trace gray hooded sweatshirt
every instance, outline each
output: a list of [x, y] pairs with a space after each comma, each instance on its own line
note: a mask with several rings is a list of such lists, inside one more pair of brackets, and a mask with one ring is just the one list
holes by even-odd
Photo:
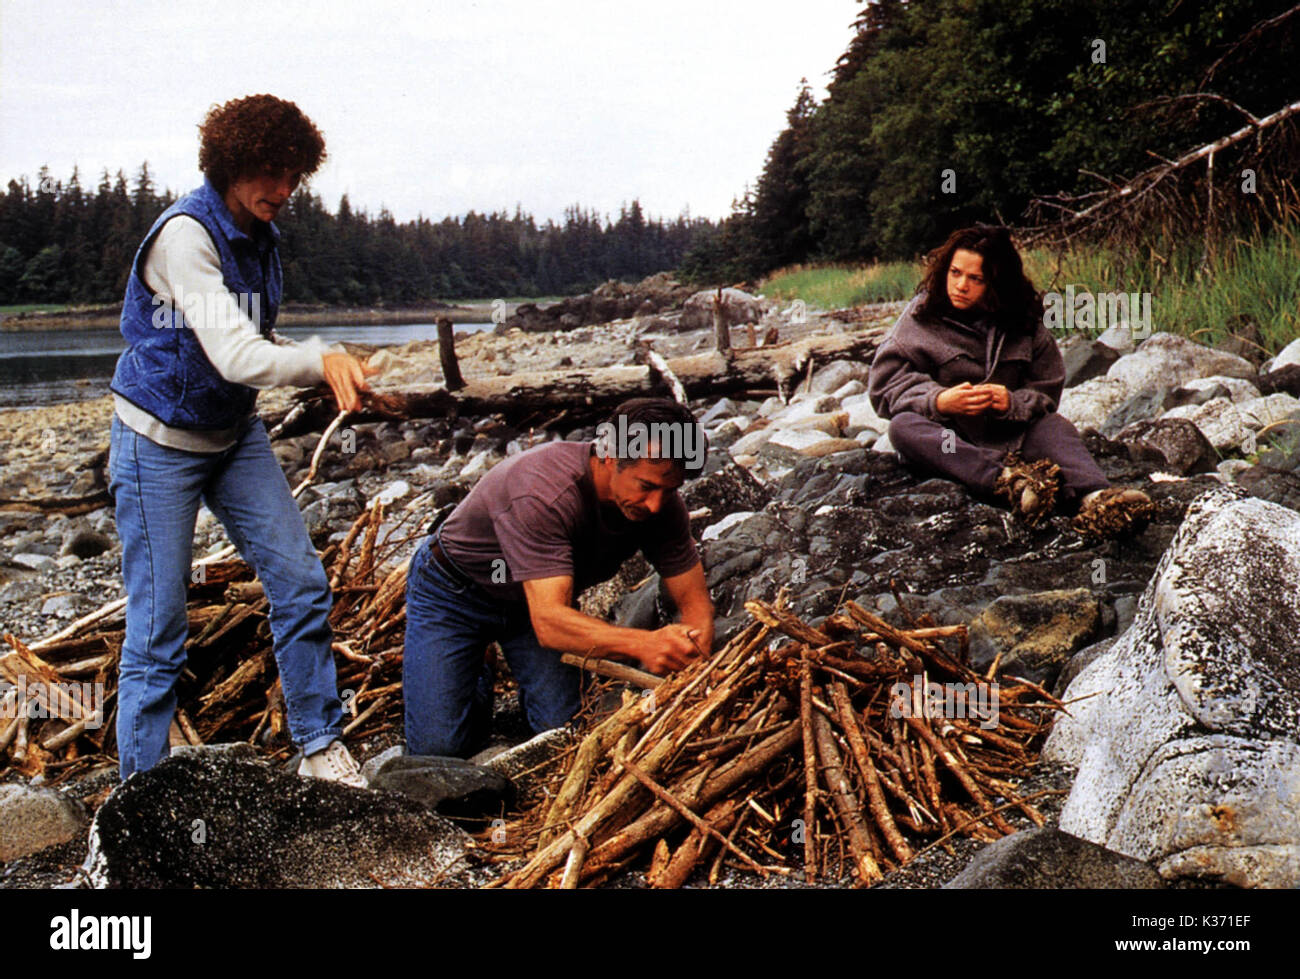
[[[976, 316], [969, 323], [947, 316], [935, 320], [918, 318], [917, 311], [925, 295], [914, 296], [878, 349], [870, 371], [868, 391], [873, 409], [884, 419], [911, 411], [951, 428], [969, 442], [1006, 451], [1017, 451], [1029, 424], [1056, 409], [1064, 387], [1065, 367], [1057, 343], [1037, 316], [1030, 332], [1013, 335], [998, 326], [992, 316]], [[964, 382], [1001, 384], [1010, 391], [1011, 403], [1007, 412], [990, 412], [974, 417], [939, 414], [935, 401], [942, 390]]]

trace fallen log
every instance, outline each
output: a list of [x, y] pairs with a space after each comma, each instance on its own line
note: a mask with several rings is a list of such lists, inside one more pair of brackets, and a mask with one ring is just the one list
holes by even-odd
[[[673, 396], [672, 387], [660, 368], [648, 363], [566, 371], [525, 372], [501, 376], [470, 376], [463, 388], [453, 392], [442, 386], [410, 386], [399, 389], [376, 388], [362, 395], [362, 409], [349, 415], [349, 424], [420, 418], [497, 414], [514, 424], [541, 410], [566, 411], [565, 425], [579, 426], [597, 421], [628, 397], [652, 395]], [[714, 351], [667, 360], [667, 366], [689, 398], [717, 397], [775, 384], [784, 391], [816, 365], [839, 359], [869, 361], [886, 330], [878, 328], [864, 332], [815, 337], [749, 350], [732, 350], [728, 358]], [[300, 405], [266, 418], [267, 426], [279, 439], [322, 430], [338, 414], [333, 400], [318, 388], [299, 392]]]

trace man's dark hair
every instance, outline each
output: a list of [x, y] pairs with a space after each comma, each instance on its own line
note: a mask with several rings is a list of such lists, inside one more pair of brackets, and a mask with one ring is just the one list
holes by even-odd
[[1031, 331], [1041, 311], [1041, 302], [1033, 285], [1024, 272], [1022, 260], [1012, 241], [1008, 228], [994, 225], [977, 225], [954, 232], [943, 245], [928, 254], [926, 270], [917, 291], [927, 293], [917, 312], [924, 317], [934, 319], [955, 313], [948, 297], [947, 278], [956, 250], [963, 249], [980, 254], [985, 287], [982, 306], [990, 312], [1004, 329], [1013, 332]]
[[[622, 469], [641, 459], [671, 459], [684, 478], [692, 478], [700, 474], [707, 459], [708, 439], [689, 408], [669, 398], [632, 398], [620, 404], [598, 428], [596, 450], [599, 455], [618, 458], [618, 468]], [[624, 442], [621, 436], [629, 433], [635, 435], [630, 444]], [[645, 434], [639, 442], [634, 439], [638, 431]]]
[[211, 107], [200, 127], [199, 166], [219, 193], [225, 194], [231, 183], [246, 177], [289, 170], [307, 176], [315, 172], [326, 157], [323, 135], [295, 103], [260, 93]]

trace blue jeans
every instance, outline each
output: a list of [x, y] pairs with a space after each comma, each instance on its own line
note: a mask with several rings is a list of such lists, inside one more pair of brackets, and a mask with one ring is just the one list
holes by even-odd
[[474, 584], [459, 579], [431, 555], [432, 536], [424, 540], [411, 559], [407, 580], [403, 686], [407, 751], [411, 754], [467, 757], [482, 747], [490, 732], [492, 704], [491, 677], [483, 659], [488, 642], [497, 641], [520, 688], [520, 704], [529, 725], [537, 733], [567, 724], [580, 707], [580, 670], [560, 662], [560, 652], [540, 646], [531, 624], [526, 603], [497, 601]]
[[254, 418], [233, 447], [216, 454], [200, 454], [164, 447], [135, 432], [114, 416], [111, 433], [109, 489], [115, 503], [117, 530], [123, 546], [122, 569], [127, 594], [126, 627], [119, 667], [117, 738], [122, 778], [150, 768], [169, 752], [168, 732], [176, 706], [175, 684], [184, 666], [188, 628], [186, 606], [196, 516], [201, 500], [222, 523], [245, 561], [254, 569], [269, 600], [271, 627], [291, 737], [309, 755], [341, 736], [342, 707], [338, 696], [328, 617], [333, 603], [329, 583], [260, 419]]

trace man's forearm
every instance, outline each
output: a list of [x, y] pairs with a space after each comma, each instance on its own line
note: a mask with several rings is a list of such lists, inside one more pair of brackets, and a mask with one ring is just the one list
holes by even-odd
[[604, 658], [613, 655], [624, 655], [636, 658], [639, 645], [645, 641], [646, 631], [637, 629], [613, 625], [569, 607], [555, 607], [534, 618], [534, 626], [539, 642], [544, 646], [563, 652]]

